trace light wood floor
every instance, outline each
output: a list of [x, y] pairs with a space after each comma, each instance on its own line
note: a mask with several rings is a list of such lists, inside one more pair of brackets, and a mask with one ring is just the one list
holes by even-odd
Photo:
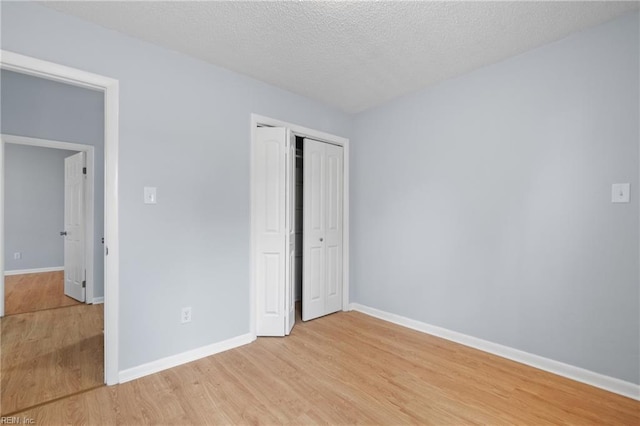
[[81, 305], [8, 316], [1, 319], [0, 349], [0, 414], [6, 415], [44, 402], [103, 385], [103, 305]]
[[11, 315], [19, 313], [32, 312], [36, 311], [80, 304], [81, 303], [69, 297], [64, 294], [64, 271], [57, 271], [55, 272], [38, 273], [7, 276], [5, 278], [5, 315]]
[[20, 413], [40, 424], [156, 424], [171, 425], [194, 424], [386, 424], [471, 424], [510, 425], [517, 424], [640, 425], [640, 402], [610, 393], [466, 347], [375, 319], [356, 312], [336, 314], [296, 326], [291, 336], [284, 338], [260, 338], [254, 343], [121, 385], [100, 388]]

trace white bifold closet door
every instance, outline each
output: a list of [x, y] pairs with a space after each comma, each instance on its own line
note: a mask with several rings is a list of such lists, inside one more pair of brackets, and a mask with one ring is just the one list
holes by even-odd
[[264, 128], [256, 128], [256, 144], [254, 150], [254, 170], [253, 183], [255, 190], [255, 206], [256, 264], [255, 268], [257, 291], [257, 327], [256, 332], [258, 336], [283, 336], [290, 333], [295, 321], [294, 279], [295, 275], [295, 228], [294, 224], [295, 194], [295, 151], [294, 140], [289, 130], [282, 128]]
[[304, 138], [303, 159], [303, 266], [302, 317], [305, 321], [342, 310], [343, 226], [343, 147]]

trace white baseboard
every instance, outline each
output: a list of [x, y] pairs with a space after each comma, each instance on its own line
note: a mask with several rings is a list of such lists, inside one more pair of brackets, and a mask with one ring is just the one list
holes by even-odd
[[104, 302], [104, 297], [94, 297], [92, 303], [93, 304], [103, 304]]
[[4, 273], [5, 276], [28, 274], [40, 273], [60, 271], [64, 271], [64, 266], [57, 267], [35, 268], [34, 269], [12, 270], [6, 270]]
[[161, 359], [119, 372], [119, 383], [123, 383], [149, 375], [190, 362], [244, 345], [250, 343], [256, 339], [255, 335], [248, 333], [224, 341], [205, 346]]
[[386, 321], [442, 338], [527, 365], [615, 393], [640, 401], [640, 385], [635, 384], [588, 370], [509, 347], [422, 322], [380, 310], [355, 303], [350, 304], [351, 309]]

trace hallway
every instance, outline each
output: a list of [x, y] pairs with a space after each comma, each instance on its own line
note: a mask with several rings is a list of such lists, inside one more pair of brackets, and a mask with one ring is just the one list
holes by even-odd
[[60, 398], [103, 385], [103, 305], [90, 305], [80, 304], [78, 305], [7, 316], [1, 319], [0, 351], [1, 387], [0, 415], [4, 416]]

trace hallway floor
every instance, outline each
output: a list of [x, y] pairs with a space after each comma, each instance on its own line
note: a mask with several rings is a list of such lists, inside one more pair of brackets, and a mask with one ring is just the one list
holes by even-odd
[[5, 276], [5, 315], [11, 315], [19, 313], [33, 312], [48, 309], [82, 304], [64, 294], [64, 271], [50, 272]]
[[67, 396], [103, 385], [103, 305], [78, 305], [7, 316], [1, 319], [0, 350], [0, 366], [1, 370], [0, 383], [1, 394], [0, 403], [0, 414], [4, 416]]

